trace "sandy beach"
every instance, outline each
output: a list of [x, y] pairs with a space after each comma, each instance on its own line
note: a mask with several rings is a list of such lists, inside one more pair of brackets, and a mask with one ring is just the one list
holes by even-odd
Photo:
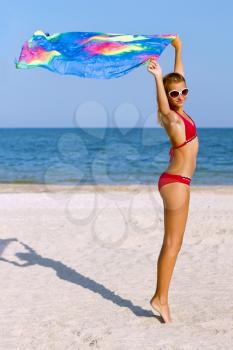
[[1, 235], [0, 240], [0, 276], [1, 280], [0, 317], [0, 350], [7, 350], [65, 350], [82, 349], [135, 350], [160, 350], [232, 349], [233, 337], [233, 253], [233, 186], [191, 186], [190, 210], [182, 249], [178, 257], [171, 283], [169, 299], [173, 324], [164, 324], [150, 312], [149, 301], [155, 290], [156, 264], [163, 237], [163, 208], [161, 198], [155, 186], [88, 186], [74, 187], [25, 184], [0, 184]]

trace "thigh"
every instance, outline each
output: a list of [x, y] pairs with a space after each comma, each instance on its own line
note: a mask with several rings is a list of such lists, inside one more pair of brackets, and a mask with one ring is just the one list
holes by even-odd
[[190, 186], [179, 182], [175, 182], [163, 186], [160, 191], [160, 194], [163, 200], [164, 208], [164, 224], [165, 234], [164, 239], [172, 241], [174, 240], [181, 243], [182, 242], [187, 220], [189, 208], [190, 194]]

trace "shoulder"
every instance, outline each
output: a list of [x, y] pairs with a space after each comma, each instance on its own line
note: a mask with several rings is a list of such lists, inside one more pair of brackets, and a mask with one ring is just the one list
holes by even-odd
[[165, 115], [161, 113], [161, 118], [163, 123], [165, 127], [170, 128], [180, 123], [180, 119], [176, 112], [175, 112], [171, 110], [170, 111], [169, 113]]
[[182, 119], [180, 118], [176, 112], [172, 111], [171, 112], [164, 116], [162, 120], [163, 120], [163, 126], [167, 133], [171, 141], [178, 133], [182, 132], [183, 128], [184, 128]]

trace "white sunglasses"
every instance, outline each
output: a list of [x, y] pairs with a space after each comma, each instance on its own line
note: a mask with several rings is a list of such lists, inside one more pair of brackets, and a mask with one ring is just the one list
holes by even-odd
[[169, 91], [168, 93], [170, 97], [175, 98], [176, 98], [180, 95], [187, 96], [189, 91], [189, 89], [187, 88], [184, 89], [180, 91], [176, 90]]

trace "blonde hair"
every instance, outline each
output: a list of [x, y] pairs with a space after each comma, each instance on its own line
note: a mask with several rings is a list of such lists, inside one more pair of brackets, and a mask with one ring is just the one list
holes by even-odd
[[[168, 74], [163, 77], [163, 82], [166, 93], [168, 93], [168, 89], [170, 84], [172, 83], [185, 82], [186, 84], [186, 81], [183, 75], [179, 73], [173, 72]], [[160, 126], [164, 127], [163, 120], [163, 115], [159, 109], [158, 107], [157, 112], [157, 121]]]

